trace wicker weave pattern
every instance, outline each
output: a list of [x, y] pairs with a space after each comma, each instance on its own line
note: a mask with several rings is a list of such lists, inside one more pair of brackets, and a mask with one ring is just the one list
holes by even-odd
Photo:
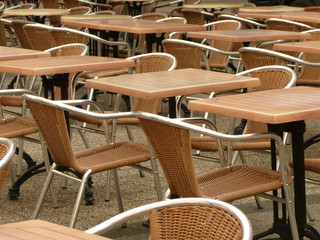
[[276, 189], [281, 188], [282, 184], [281, 174], [275, 171], [247, 165], [240, 165], [223, 168], [200, 175], [196, 180], [192, 158], [190, 138], [188, 131], [149, 120], [144, 119], [140, 119], [140, 123], [150, 142], [153, 147], [166, 177], [171, 193], [179, 195], [181, 197], [203, 197], [216, 198], [225, 201], [232, 201], [241, 198], [251, 196]]
[[32, 46], [31, 46], [25, 33], [23, 27], [26, 24], [33, 24], [34, 22], [22, 20], [13, 20], [12, 23], [12, 25], [14, 29], [16, 36], [18, 39], [20, 46], [20, 47], [28, 49], [32, 49]]
[[53, 47], [57, 45], [49, 32], [50, 31], [46, 28], [42, 28], [34, 26], [35, 27], [31, 27], [25, 28], [24, 26], [24, 31], [28, 40], [29, 43], [32, 49], [42, 51]]
[[205, 18], [201, 11], [190, 9], [183, 9], [181, 10], [183, 17], [187, 20], [187, 24], [194, 24], [201, 25], [205, 24]]
[[18, 137], [29, 134], [36, 133], [37, 131], [37, 126], [35, 122], [31, 119], [28, 119], [20, 117], [12, 117], [14, 118], [9, 118], [5, 120], [0, 121], [0, 135], [1, 137], [12, 138]]
[[88, 44], [89, 40], [88, 38], [82, 35], [76, 34], [71, 32], [61, 31], [51, 31], [50, 33], [57, 45], [62, 45], [72, 43], [81, 43]]
[[[303, 65], [301, 66], [301, 70], [297, 78], [297, 85], [312, 85], [319, 86], [320, 84], [320, 68], [318, 67], [314, 67]], [[319, 54], [310, 54], [305, 53], [304, 58], [305, 61], [312, 62], [318, 62], [320, 61], [320, 57]]]
[[251, 52], [241, 52], [240, 55], [243, 65], [246, 70], [258, 67], [272, 65], [281, 65], [281, 59], [276, 57], [270, 56], [264, 54]]
[[[11, 164], [9, 164], [4, 167], [4, 168], [0, 170], [0, 192], [6, 179], [7, 175], [10, 165]], [[8, 152], [9, 148], [6, 144], [0, 143], [0, 162], [6, 154]]]
[[241, 239], [242, 235], [240, 225], [234, 217], [227, 213], [221, 210], [203, 206], [182, 206], [178, 207], [173, 207], [164, 209], [157, 213], [151, 214], [150, 220], [151, 222], [151, 239], [214, 239], [218, 240], [231, 239]]
[[199, 48], [190, 46], [173, 43], [163, 43], [164, 51], [168, 53], [173, 55], [177, 60], [177, 65], [176, 69], [191, 68], [199, 69], [201, 68], [200, 61], [200, 52], [201, 50]]

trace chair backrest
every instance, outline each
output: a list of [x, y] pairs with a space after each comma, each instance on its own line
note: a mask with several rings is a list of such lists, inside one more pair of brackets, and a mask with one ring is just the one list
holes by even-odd
[[71, 43], [73, 44], [68, 44], [57, 46], [46, 50], [43, 52], [50, 52], [52, 57], [59, 56], [68, 56], [77, 55], [82, 56], [86, 55], [88, 51], [88, 47], [86, 44], [76, 43]]
[[154, 21], [168, 17], [169, 16], [165, 13], [147, 13], [139, 15], [132, 17], [135, 19], [139, 19], [150, 20]]
[[76, 0], [64, 0], [64, 4], [66, 8], [71, 9], [69, 8], [77, 7], [82, 5], [81, 2], [80, 2]]
[[4, 138], [0, 138], [0, 190], [1, 190], [6, 179], [9, 168], [9, 164], [15, 152], [15, 146], [12, 140], [10, 139]]
[[186, 24], [187, 22], [187, 20], [185, 18], [181, 17], [166, 17], [168, 18], [163, 18], [156, 21], [158, 22], [162, 22], [173, 23]]
[[28, 49], [32, 49], [32, 47], [27, 37], [23, 28], [24, 25], [29, 24], [35, 24], [35, 22], [28, 21], [24, 20], [12, 20], [12, 25], [15, 32], [15, 34], [19, 42], [20, 46], [20, 47]]
[[[237, 30], [241, 29], [241, 25], [242, 26], [240, 22], [235, 20], [219, 20], [221, 21], [217, 21], [203, 25], [206, 26], [212, 30]], [[224, 54], [220, 54], [215, 52], [211, 52], [209, 57], [208, 60], [210, 67], [214, 67], [222, 69], [226, 69], [227, 66], [229, 61], [229, 56]], [[225, 51], [232, 51], [235, 47], [235, 43], [230, 41], [212, 40], [211, 39], [210, 46]]]
[[262, 23], [260, 23], [250, 19], [244, 18], [229, 14], [220, 14], [217, 16], [218, 20], [235, 20], [241, 22], [242, 26], [242, 29], [263, 28], [261, 29], [266, 28], [266, 25]]
[[117, 13], [115, 11], [111, 10], [103, 10], [101, 11], [97, 11], [90, 14], [94, 15], [114, 15]]
[[181, 11], [183, 16], [187, 21], [188, 24], [194, 24], [201, 25], [205, 24], [205, 17], [202, 13], [201, 11], [192, 9], [182, 9]]
[[23, 29], [30, 45], [32, 49], [42, 51], [53, 47], [57, 45], [56, 44], [49, 31], [52, 27], [47, 25], [41, 24], [24, 24]]
[[[79, 172], [83, 173], [87, 170], [80, 168], [75, 159], [72, 145], [70, 141], [69, 131], [67, 127], [65, 114], [63, 110], [41, 103], [41, 98], [35, 98], [34, 100], [27, 99], [26, 102], [34, 119], [36, 122], [40, 133], [47, 147], [54, 162], [59, 166], [70, 167]], [[45, 99], [42, 101], [51, 101], [46, 99]]]
[[200, 69], [201, 67], [201, 56], [205, 58], [206, 58], [204, 54], [200, 48], [194, 45], [194, 43], [189, 41], [174, 39], [166, 39], [162, 41], [162, 45], [164, 49], [164, 52], [168, 53], [174, 56], [177, 60], [177, 65], [176, 69], [191, 68]]
[[[267, 66], [255, 68], [239, 73], [237, 75], [254, 77], [259, 78], [261, 83], [259, 86], [248, 89], [248, 92], [253, 92], [270, 90], [275, 89], [288, 88], [296, 85], [296, 74], [291, 68], [283, 66], [277, 66], [273, 65], [271, 66]], [[250, 120], [248, 120], [245, 129], [244, 133], [248, 133], [267, 132], [268, 128], [267, 129], [267, 124]]]
[[274, 30], [293, 31], [298, 32], [314, 29], [314, 27], [309, 26], [309, 25], [298, 22], [293, 21], [289, 20], [275, 18], [265, 19], [266, 27], [267, 29]]
[[217, 239], [217, 235], [221, 239], [238, 239], [247, 240], [252, 239], [252, 232], [251, 225], [247, 217], [241, 211], [230, 204], [217, 200], [198, 198], [181, 198], [153, 203], [130, 210], [113, 217], [94, 227], [85, 232], [100, 235], [118, 226], [122, 223], [129, 220], [146, 214], [150, 214], [150, 231], [151, 239]]
[[0, 46], [8, 46], [7, 41], [6, 33], [5, 22], [0, 20]]
[[72, 7], [68, 9], [69, 15], [85, 15], [91, 13], [92, 11], [91, 7], [87, 6], [78, 6], [76, 7]]
[[41, 0], [42, 4], [44, 8], [59, 8], [59, 5], [58, 0]]
[[[142, 73], [154, 72], [165, 71], [171, 71], [175, 69], [176, 65], [176, 61], [175, 57], [169, 54], [165, 53], [146, 53], [148, 54], [143, 54], [127, 58], [128, 59], [135, 60], [136, 64], [135, 63], [136, 72], [137, 74]], [[149, 99], [135, 98], [133, 104], [132, 111], [140, 111], [149, 112], [157, 114], [159, 110], [162, 99]]]
[[311, 34], [311, 38], [308, 38], [303, 41], [311, 41], [320, 40], [320, 29], [314, 29], [310, 30], [302, 31], [301, 33]]

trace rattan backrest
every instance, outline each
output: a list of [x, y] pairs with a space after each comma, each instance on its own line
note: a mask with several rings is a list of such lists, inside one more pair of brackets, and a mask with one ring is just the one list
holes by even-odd
[[278, 57], [273, 55], [268, 55], [258, 50], [256, 52], [255, 49], [249, 48], [242, 48], [239, 50], [241, 59], [242, 59], [242, 63], [245, 69], [247, 70], [258, 67], [273, 65], [280, 65], [282, 64], [282, 60]]
[[83, 169], [80, 169], [74, 157], [73, 148], [70, 142], [70, 137], [68, 133], [68, 129], [66, 123], [66, 118], [63, 110], [62, 110], [30, 100], [25, 100], [28, 106], [32, 115], [38, 126], [39, 131], [44, 140], [54, 162], [59, 166], [70, 167], [79, 172], [83, 172]]
[[64, 0], [64, 3], [65, 7], [69, 9], [75, 7], [81, 6], [81, 3], [79, 1], [75, 0]]
[[91, 14], [95, 15], [114, 15], [117, 13], [115, 11], [111, 10], [101, 10], [103, 11], [98, 11]]
[[28, 49], [32, 49], [31, 44], [30, 44], [23, 28], [24, 25], [29, 24], [35, 24], [35, 22], [28, 21], [24, 20], [12, 20], [12, 25], [14, 29], [16, 37], [17, 37], [20, 45], [20, 47]]
[[156, 21], [157, 20], [165, 18], [168, 16], [166, 13], [147, 13], [139, 15], [132, 17], [134, 18], [148, 20]]
[[162, 42], [163, 48], [164, 48], [164, 52], [168, 53], [174, 56], [177, 60], [177, 65], [176, 69], [191, 68], [199, 69], [201, 68], [201, 64], [200, 60], [202, 52], [200, 48], [191, 45], [187, 45], [183, 43], [187, 41], [175, 42], [169, 40], [171, 39], [167, 39]]
[[266, 24], [266, 28], [272, 30], [294, 31], [296, 31], [300, 32], [301, 31], [314, 29], [314, 28], [306, 24], [301, 23], [293, 21], [282, 19], [274, 18], [270, 18], [265, 21]]
[[59, 8], [58, 0], [41, 0], [42, 4], [44, 8]]
[[[302, 79], [301, 80], [305, 79], [320, 80], [320, 67], [314, 67], [302, 64], [301, 67], [298, 77], [298, 79]], [[304, 53], [302, 57], [303, 60], [309, 62], [319, 63], [320, 61], [320, 55], [318, 54], [308, 53]], [[320, 81], [318, 84], [314, 84], [316, 85], [320, 85]]]
[[84, 44], [76, 43], [72, 43], [74, 44], [70, 44], [62, 45], [52, 48], [45, 50], [46, 52], [50, 52], [52, 57], [59, 56], [68, 56], [77, 55], [81, 56], [86, 55], [86, 54], [88, 50], [88, 46]]
[[181, 10], [183, 17], [187, 20], [187, 24], [192, 24], [203, 25], [205, 22], [205, 18], [201, 11], [196, 10], [192, 9], [183, 9]]
[[13, 155], [15, 151], [15, 149], [13, 141], [9, 139], [4, 138], [0, 138], [0, 190], [1, 190], [6, 179], [10, 164], [9, 164]]
[[223, 210], [206, 206], [198, 206], [194, 205], [192, 206], [181, 206], [165, 208], [158, 212], [150, 214], [150, 233], [151, 239], [226, 239], [241, 240], [242, 238], [241, 226], [238, 219]]
[[55, 28], [50, 30], [51, 35], [57, 45], [61, 45], [73, 43], [79, 43], [88, 44], [89, 42], [89, 38], [83, 35], [79, 34], [75, 31], [69, 31], [68, 28]]
[[[275, 89], [287, 88], [295, 85], [295, 81], [296, 79], [295, 74], [290, 68], [281, 66], [268, 66], [260, 68], [252, 69], [248, 71], [238, 74], [253, 77], [259, 78], [261, 83], [260, 86], [255, 87], [248, 89], [248, 92], [253, 92], [270, 90]], [[248, 120], [246, 126], [245, 133], [267, 132], [268, 128], [267, 129], [267, 124], [250, 120]]]
[[[136, 60], [136, 74], [143, 73], [163, 71], [173, 70], [175, 63], [173, 56], [170, 57], [162, 53], [153, 53], [149, 54], [144, 54], [127, 58]], [[149, 112], [157, 114], [159, 110], [162, 99], [149, 99], [135, 98], [133, 106], [131, 111], [140, 111]]]
[[2, 21], [0, 21], [0, 46], [7, 46], [7, 41], [6, 34], [5, 23]]
[[266, 28], [266, 25], [255, 21], [250, 19], [244, 18], [229, 14], [220, 14], [216, 17], [220, 20], [236, 20], [242, 23], [242, 29], [262, 28]]
[[50, 48], [56, 46], [56, 44], [54, 40], [49, 31], [52, 27], [42, 24], [27, 24], [23, 26], [23, 29], [30, 45], [34, 50], [38, 50], [42, 51]]
[[92, 10], [91, 7], [87, 6], [79, 6], [77, 7], [73, 7], [68, 9], [70, 15], [83, 15], [91, 13]]
[[152, 146], [159, 161], [167, 181], [170, 190], [173, 195], [177, 195], [181, 197], [204, 197], [204, 196], [199, 188], [194, 168], [192, 157], [190, 136], [188, 131], [186, 130], [151, 120], [145, 119], [140, 119], [140, 124]]
[[[220, 20], [222, 21], [217, 21], [207, 24], [205, 24], [205, 26], [210, 27], [211, 30], [237, 30], [241, 29], [241, 24], [239, 21], [233, 20]], [[222, 67], [222, 66], [226, 67], [228, 63], [229, 57], [229, 56], [221, 54], [215, 52], [211, 52], [208, 61], [211, 66], [218, 66]], [[231, 51], [234, 49], [235, 43], [230, 41], [214, 40], [212, 40], [210, 45], [215, 48], [226, 51]]]

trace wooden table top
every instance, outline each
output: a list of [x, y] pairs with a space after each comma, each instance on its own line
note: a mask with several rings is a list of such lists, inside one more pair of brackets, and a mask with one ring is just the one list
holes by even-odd
[[80, 20], [97, 19], [105, 19], [122, 18], [132, 18], [131, 16], [127, 15], [66, 15], [61, 17], [61, 20]]
[[263, 19], [274, 18], [281, 18], [281, 15], [285, 12], [239, 12], [237, 15], [237, 16], [247, 18]]
[[294, 7], [282, 5], [276, 5], [272, 6], [266, 6], [248, 7], [243, 7], [239, 8], [239, 12], [243, 12], [243, 13], [247, 12], [252, 13], [259, 13], [264, 12], [262, 13], [272, 12], [270, 13], [277, 12], [289, 12], [287, 11], [294, 12], [304, 12], [304, 8], [302, 7]]
[[31, 220], [27, 221], [4, 224], [0, 225], [0, 239], [15, 240], [46, 240], [50, 239], [55, 240], [76, 240], [74, 239], [82, 240], [80, 239], [87, 240], [108, 240], [108, 238], [92, 234], [89, 234], [79, 230], [41, 220]]
[[4, 61], [0, 61], [0, 72], [15, 73], [13, 74], [33, 75], [35, 76], [40, 75], [51, 75], [56, 74], [77, 72], [86, 71], [91, 71], [104, 69], [133, 67], [135, 65], [134, 61], [117, 58], [98, 57], [92, 56], [64, 56], [60, 57], [36, 58], [31, 61], [27, 59], [20, 60]]
[[195, 38], [221, 40], [236, 42], [241, 42], [262, 41], [276, 40], [299, 39], [304, 39], [312, 37], [310, 34], [304, 34], [297, 32], [282, 31], [276, 30], [254, 29], [244, 29], [242, 30], [220, 30], [208, 31], [188, 32], [187, 35], [188, 37]]
[[320, 41], [305, 41], [301, 42], [291, 42], [275, 44], [273, 46], [273, 50], [280, 51], [288, 51], [299, 52], [312, 53], [316, 53], [320, 54]]
[[205, 27], [201, 25], [187, 24], [168, 23], [162, 22], [157, 22], [148, 20], [134, 19], [127, 18], [125, 19], [101, 19], [79, 20], [75, 20], [65, 19], [60, 22], [63, 24], [80, 27], [85, 27], [94, 29], [114, 31], [125, 32], [140, 34], [157, 33], [181, 31], [181, 32], [194, 31], [198, 31], [205, 30]]
[[184, 3], [183, 8], [240, 8], [244, 6], [244, 4], [242, 3], [224, 3], [220, 2], [222, 3], [209, 3], [191, 4], [185, 4]]
[[195, 69], [180, 69], [171, 71], [146, 73], [140, 74], [124, 75], [112, 77], [88, 80], [84, 83], [86, 87], [92, 88], [143, 98], [160, 98], [184, 95], [199, 93], [204, 93], [213, 91], [230, 90], [251, 87], [260, 85], [260, 81], [258, 78], [254, 78], [242, 76], [237, 76], [232, 74], [210, 71]]
[[284, 12], [281, 14], [281, 18], [284, 19], [309, 23], [307, 22], [314, 23], [320, 23], [320, 12]]
[[285, 89], [281, 89], [258, 92], [249, 93], [217, 97], [210, 99], [205, 99], [190, 101], [188, 105], [189, 109], [194, 110], [224, 115], [234, 117], [241, 118], [273, 124], [277, 124], [310, 119], [320, 117], [320, 88], [299, 86]]
[[12, 47], [0, 46], [0, 61], [14, 60], [23, 59], [37, 58], [46, 57], [51, 57], [51, 54], [47, 52], [40, 51], [28, 49]]
[[66, 9], [56, 9], [42, 8], [40, 9], [16, 9], [6, 10], [2, 13], [5, 15], [12, 16], [47, 16], [64, 15], [68, 15], [69, 13], [70, 12]]

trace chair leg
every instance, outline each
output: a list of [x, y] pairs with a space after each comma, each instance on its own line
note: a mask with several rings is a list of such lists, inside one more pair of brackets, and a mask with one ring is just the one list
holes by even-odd
[[159, 174], [158, 166], [155, 158], [153, 152], [150, 157], [151, 164], [153, 177], [154, 177], [155, 186], [157, 194], [158, 201], [161, 201], [163, 199], [163, 195], [161, 185]]
[[120, 188], [119, 180], [118, 176], [117, 169], [114, 169], [110, 170], [112, 173], [113, 179], [115, 186], [116, 193], [117, 197], [118, 206], [120, 214], [122, 212], [124, 212], [124, 210], [122, 198]]
[[111, 173], [109, 169], [107, 172], [107, 179], [106, 190], [105, 197], [105, 201], [110, 201], [110, 196], [111, 180]]
[[81, 200], [84, 194], [85, 187], [87, 183], [89, 176], [90, 178], [91, 173], [91, 169], [88, 169], [84, 175], [83, 175], [80, 186], [77, 196], [76, 201], [74, 205], [74, 207], [71, 219], [69, 226], [70, 228], [74, 228], [75, 223], [79, 212]]
[[31, 219], [35, 219], [38, 218], [39, 213], [43, 202], [53, 178], [53, 170], [55, 170], [56, 166], [57, 165], [53, 163], [49, 172], [42, 190], [39, 198], [35, 209], [32, 216], [31, 215]]

